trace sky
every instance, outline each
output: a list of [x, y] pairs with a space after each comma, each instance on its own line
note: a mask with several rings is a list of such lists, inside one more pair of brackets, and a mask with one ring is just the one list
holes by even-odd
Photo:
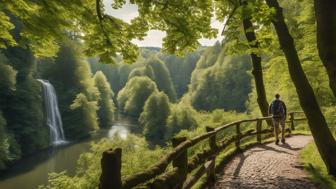
[[[137, 6], [135, 5], [127, 4], [121, 9], [116, 10], [111, 7], [111, 4], [113, 0], [104, 0], [105, 12], [110, 15], [114, 16], [123, 20], [126, 22], [130, 22], [131, 19], [137, 16], [138, 16]], [[136, 44], [141, 47], [162, 47], [162, 39], [165, 37], [165, 33], [161, 31], [155, 30], [150, 30], [147, 35], [142, 41], [136, 40], [132, 41]], [[202, 46], [213, 46], [216, 41], [221, 40], [224, 38], [219, 33], [216, 39], [200, 39], [199, 42], [200, 42]], [[222, 30], [223, 26], [223, 24], [214, 19], [212, 21], [212, 26], [220, 31]]]

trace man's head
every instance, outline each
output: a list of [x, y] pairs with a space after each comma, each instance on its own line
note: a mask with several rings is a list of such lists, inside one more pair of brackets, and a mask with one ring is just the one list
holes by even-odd
[[280, 98], [280, 96], [277, 92], [277, 94], [275, 94], [275, 98], [278, 99]]

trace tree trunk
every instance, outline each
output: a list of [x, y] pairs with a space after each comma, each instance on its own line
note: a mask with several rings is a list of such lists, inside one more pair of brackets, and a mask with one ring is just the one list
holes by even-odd
[[[263, 79], [263, 75], [261, 61], [261, 57], [255, 53], [252, 52], [250, 55], [251, 56], [252, 64], [253, 68], [252, 73], [253, 74], [256, 88], [257, 96], [257, 101], [261, 112], [264, 117], [268, 116], [268, 109], [269, 105], [267, 101], [264, 83]], [[259, 44], [257, 41], [256, 35], [250, 17], [248, 17], [243, 19], [243, 26], [245, 35], [251, 49], [257, 49], [259, 48]]]
[[293, 38], [290, 34], [286, 24], [284, 20], [282, 9], [279, 4], [277, 0], [266, 0], [267, 5], [272, 8], [276, 10], [275, 18], [273, 22], [280, 44], [281, 48], [285, 55], [287, 61], [290, 74], [292, 80], [296, 88], [301, 106], [307, 117], [309, 126], [311, 130], [314, 140], [317, 146], [319, 152], [328, 170], [329, 174], [336, 176], [336, 143], [328, 127], [325, 119], [322, 113], [317, 101], [313, 90], [309, 83], [305, 74], [303, 70], [295, 47]]
[[121, 172], [122, 161], [121, 163], [122, 149], [120, 148], [113, 149], [115, 150], [110, 149], [103, 152], [101, 160], [101, 174], [99, 180], [100, 181], [99, 185], [99, 189], [113, 189], [111, 188], [118, 189], [122, 189]]
[[329, 79], [329, 85], [332, 90], [335, 97], [336, 97], [336, 0], [314, 0], [315, 12], [317, 24], [317, 44], [319, 55], [326, 69]]

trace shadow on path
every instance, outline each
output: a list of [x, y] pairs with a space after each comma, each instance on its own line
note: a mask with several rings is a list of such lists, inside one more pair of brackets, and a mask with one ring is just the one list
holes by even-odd
[[311, 141], [312, 137], [308, 136], [298, 135], [287, 138], [287, 143], [278, 145], [272, 143], [256, 145], [256, 146], [236, 155], [221, 171], [221, 175], [218, 175], [218, 179], [214, 186], [208, 188], [219, 189], [277, 189], [281, 188], [288, 189], [316, 189], [320, 187], [314, 185], [308, 178], [300, 166], [299, 157], [298, 159], [299, 152], [303, 147]]
[[298, 151], [302, 149], [302, 147], [296, 148], [294, 148], [287, 143], [283, 144], [278, 146], [284, 148], [294, 151]]
[[268, 145], [262, 145], [258, 147], [262, 148], [266, 150], [270, 150], [278, 153], [282, 153], [290, 155], [294, 155], [293, 154], [283, 150], [280, 150]]
[[259, 150], [254, 150], [248, 154], [246, 155], [243, 153], [238, 154], [236, 157], [239, 158], [239, 162], [235, 170], [233, 175], [235, 176], [233, 177], [238, 177], [240, 173], [240, 171], [242, 167], [244, 164], [244, 162], [248, 156], [252, 155], [252, 154], [257, 152], [266, 151], [261, 149]]

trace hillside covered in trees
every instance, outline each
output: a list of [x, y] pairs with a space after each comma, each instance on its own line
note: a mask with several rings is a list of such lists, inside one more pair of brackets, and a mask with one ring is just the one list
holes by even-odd
[[[243, 57], [232, 58], [228, 56], [224, 58], [224, 52], [217, 53], [212, 49], [221, 49], [220, 42], [213, 47], [203, 47], [193, 53], [180, 57], [161, 53], [159, 48], [142, 48], [137, 61], [133, 64], [125, 64], [120, 60], [115, 64], [101, 64], [97, 62], [97, 58], [85, 58], [81, 52], [81, 46], [78, 42], [69, 39], [63, 42], [56, 58], [31, 59], [32, 65], [28, 73], [21, 73], [23, 78], [28, 74], [30, 78], [31, 85], [35, 86], [35, 90], [28, 92], [24, 85], [20, 86], [15, 79], [21, 71], [10, 64], [10, 55], [2, 54], [3, 71], [7, 81], [2, 94], [7, 98], [13, 100], [4, 102], [3, 115], [3, 148], [7, 154], [2, 159], [3, 170], [16, 160], [48, 147], [50, 139], [48, 128], [46, 126], [45, 113], [41, 86], [36, 79], [42, 78], [52, 83], [58, 95], [58, 101], [64, 129], [65, 137], [69, 140], [78, 140], [89, 136], [100, 127], [104, 128], [112, 126], [114, 113], [118, 111], [129, 116], [136, 117], [143, 128], [143, 132], [150, 143], [163, 145], [170, 138], [183, 129], [194, 128], [198, 125], [192, 115], [194, 107], [199, 110], [210, 111], [217, 109], [224, 109], [229, 111], [246, 112], [245, 102], [251, 90], [250, 69], [249, 60]], [[219, 78], [210, 70], [225, 71], [231, 73], [238, 69], [229, 65], [234, 61], [238, 61], [236, 66], [245, 65], [242, 70], [242, 77], [234, 78], [227, 74]], [[27, 100], [27, 110], [23, 109], [23, 101], [14, 100], [17, 95], [24, 97], [35, 96], [36, 101]], [[28, 118], [22, 123], [16, 125], [16, 117], [12, 118], [8, 115], [20, 116], [19, 110], [11, 109], [13, 107], [19, 107], [22, 114]], [[207, 81], [212, 83], [213, 78], [224, 87], [219, 88], [215, 87], [209, 92]], [[206, 68], [203, 61], [212, 55], [214, 60]], [[16, 60], [18, 65], [28, 66], [26, 60]], [[29, 53], [25, 49], [16, 47], [14, 52]], [[233, 94], [238, 101], [225, 102], [226, 99], [232, 99]], [[33, 124], [28, 121], [29, 116], [39, 124]], [[208, 77], [202, 75], [205, 69], [209, 70]], [[208, 102], [204, 102], [202, 96], [208, 96]], [[39, 114], [34, 111], [27, 111], [33, 106]], [[212, 106], [203, 106], [201, 104], [212, 103]], [[21, 130], [30, 128], [31, 133]], [[15, 94], [21, 91], [27, 95]], [[29, 141], [30, 147], [23, 145]], [[180, 102], [182, 98], [188, 99], [184, 102]], [[14, 131], [12, 124], [18, 126]], [[35, 115], [39, 115], [39, 119], [35, 119]], [[37, 143], [31, 143], [34, 139]]]
[[[117, 134], [92, 143], [91, 148], [80, 156], [75, 174], [54, 173], [49, 176], [49, 184], [39, 188], [55, 188], [90, 189], [97, 188], [99, 183], [101, 154], [107, 149], [119, 147], [123, 149], [122, 164], [122, 177], [129, 176], [147, 168], [171, 149], [171, 139], [176, 136], [194, 137], [203, 132], [207, 126], [216, 127], [240, 119], [268, 116], [268, 106], [278, 92], [290, 111], [303, 111], [308, 120], [308, 126], [301, 123], [297, 130], [310, 133], [313, 137], [324, 167], [330, 175], [336, 175], [336, 144], [335, 140], [336, 110], [335, 74], [336, 62], [335, 20], [336, 4], [330, 1], [329, 7], [319, 0], [297, 1], [272, 0], [260, 1], [181, 1], [162, 3], [158, 1], [111, 1], [114, 10], [130, 4], [137, 7], [139, 14], [128, 23], [107, 13], [103, 1], [82, 1], [78, 2], [50, 2], [30, 1], [0, 2], [0, 175], [6, 175], [21, 160], [57, 146], [54, 135], [60, 133], [52, 123], [58, 123], [66, 140], [61, 142], [67, 145], [92, 138], [95, 134], [114, 127], [120, 114], [137, 122], [136, 132], [130, 132], [125, 139]], [[149, 30], [163, 30], [166, 34], [161, 47], [138, 47], [132, 43], [134, 39], [142, 40]], [[203, 38], [214, 38], [219, 31], [225, 38], [208, 47], [200, 45], [199, 40]], [[212, 28], [211, 22], [214, 19], [224, 24], [223, 31]], [[48, 92], [42, 81], [47, 81], [54, 90]], [[49, 118], [50, 111], [61, 119]], [[48, 102], [47, 95], [57, 100]]]

